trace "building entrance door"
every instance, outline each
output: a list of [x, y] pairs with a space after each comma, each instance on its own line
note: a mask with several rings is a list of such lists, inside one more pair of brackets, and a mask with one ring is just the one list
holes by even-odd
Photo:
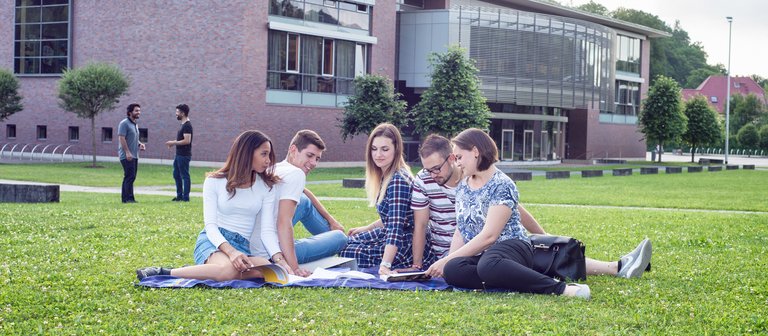
[[513, 160], [514, 138], [514, 130], [502, 130], [501, 160]]
[[534, 137], [533, 134], [533, 130], [525, 130], [524, 132], [523, 147], [523, 160], [525, 161], [529, 161], [533, 159], [533, 141]]

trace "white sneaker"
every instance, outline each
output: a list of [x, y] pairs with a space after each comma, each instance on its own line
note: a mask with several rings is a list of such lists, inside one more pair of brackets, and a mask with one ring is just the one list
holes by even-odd
[[591, 291], [588, 285], [584, 284], [572, 283], [570, 283], [566, 286], [572, 286], [579, 287], [573, 296], [574, 297], [581, 298], [586, 300], [590, 300], [591, 298]]
[[640, 278], [651, 260], [652, 252], [652, 247], [651, 242], [647, 237], [631, 252], [625, 255], [620, 258], [622, 266], [617, 275], [617, 276], [627, 278]]

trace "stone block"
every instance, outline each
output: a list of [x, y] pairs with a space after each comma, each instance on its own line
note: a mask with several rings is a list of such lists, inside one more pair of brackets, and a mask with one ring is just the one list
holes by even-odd
[[708, 169], [708, 171], [713, 172], [718, 171], [722, 171], [723, 167], [721, 166], [709, 166]]
[[528, 181], [532, 180], [532, 172], [513, 172], [511, 173], [507, 173], [508, 176], [514, 181], [524, 181], [522, 180]]
[[747, 170], [755, 170], [755, 165], [751, 164], [749, 165], [744, 165], [743, 164], [742, 169]]
[[688, 166], [687, 169], [688, 173], [701, 172], [703, 171], [703, 167], [701, 166]]
[[739, 165], [726, 165], [726, 170], [737, 170], [739, 169]]
[[547, 171], [546, 174], [546, 179], [553, 179], [566, 178], [570, 178], [570, 171]]
[[582, 169], [581, 174], [583, 178], [598, 177], [602, 177], [603, 175], [603, 170], [583, 170]]
[[342, 186], [345, 188], [364, 188], [365, 184], [365, 178], [344, 178], [342, 181]]
[[682, 171], [682, 167], [665, 167], [665, 171], [667, 175], [668, 174], [681, 173]]
[[650, 174], [658, 174], [658, 167], [641, 167], [640, 170], [641, 175]]
[[615, 176], [628, 176], [632, 175], [632, 168], [617, 168], [612, 170], [612, 175]]
[[21, 184], [0, 184], [0, 203], [36, 203], [59, 202], [60, 198], [60, 189], [59, 185], [43, 185]]

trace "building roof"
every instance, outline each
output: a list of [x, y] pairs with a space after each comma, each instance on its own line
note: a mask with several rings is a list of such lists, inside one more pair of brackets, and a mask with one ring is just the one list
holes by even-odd
[[[682, 89], [682, 94], [683, 100], [687, 100], [698, 94], [702, 95], [707, 99], [708, 103], [720, 113], [725, 113], [726, 98], [727, 92], [727, 76], [710, 76], [695, 89]], [[765, 91], [750, 77], [731, 77], [731, 95], [738, 94], [745, 96], [749, 94], [754, 94], [764, 103], [766, 103]]]
[[527, 10], [535, 12], [579, 19], [600, 24], [606, 26], [646, 36], [650, 38], [667, 37], [672, 36], [668, 32], [625, 21], [601, 15], [588, 12], [574, 8], [566, 7], [561, 5], [540, 0], [499, 0], [500, 3], [508, 4], [522, 10]]

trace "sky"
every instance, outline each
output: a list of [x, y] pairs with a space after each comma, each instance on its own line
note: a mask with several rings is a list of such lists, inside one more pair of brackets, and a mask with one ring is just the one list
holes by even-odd
[[[689, 35], [692, 42], [700, 42], [708, 56], [707, 63], [712, 65], [720, 63], [728, 67], [728, 40], [729, 26], [726, 16], [733, 16], [731, 44], [731, 74], [735, 76], [748, 76], [756, 74], [768, 79], [768, 8], [768, 0], [603, 0], [593, 0], [612, 11], [620, 7], [636, 9], [658, 16], [672, 28], [678, 19], [681, 26]], [[589, 2], [589, 0], [559, 0], [563, 5], [578, 6]]]

